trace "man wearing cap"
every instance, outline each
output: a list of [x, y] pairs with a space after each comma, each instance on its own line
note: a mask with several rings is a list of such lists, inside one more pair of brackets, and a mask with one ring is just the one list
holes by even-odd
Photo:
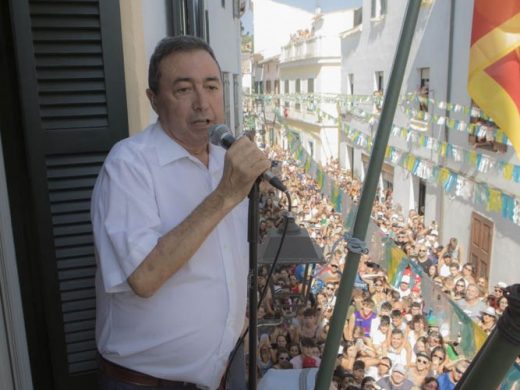
[[391, 375], [383, 377], [377, 381], [377, 385], [386, 390], [411, 390], [414, 386], [413, 382], [407, 379], [407, 373], [404, 365], [400, 364], [395, 364], [392, 370]]
[[411, 366], [408, 371], [408, 377], [415, 385], [419, 386], [423, 383], [424, 379], [428, 376], [431, 363], [431, 358], [429, 354], [424, 352], [417, 352], [416, 358], [415, 365]]
[[404, 275], [401, 280], [398, 291], [401, 299], [410, 295], [411, 291], [409, 287], [410, 283], [410, 279], [411, 280], [409, 275]]

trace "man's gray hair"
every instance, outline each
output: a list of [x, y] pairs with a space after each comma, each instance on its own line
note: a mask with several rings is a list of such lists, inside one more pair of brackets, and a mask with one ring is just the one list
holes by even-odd
[[157, 45], [151, 57], [149, 66], [148, 77], [148, 81], [149, 87], [153, 92], [157, 94], [159, 90], [159, 86], [160, 74], [159, 65], [162, 59], [174, 53], [189, 52], [199, 50], [206, 51], [215, 60], [220, 72], [220, 67], [213, 50], [205, 41], [195, 36], [183, 35], [184, 36], [167, 37], [162, 39]]

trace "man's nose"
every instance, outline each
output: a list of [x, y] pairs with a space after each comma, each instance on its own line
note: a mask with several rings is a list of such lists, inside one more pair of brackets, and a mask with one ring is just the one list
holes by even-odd
[[203, 87], [196, 87], [195, 90], [193, 102], [193, 109], [198, 111], [202, 111], [206, 109], [209, 105], [209, 102], [207, 92]]

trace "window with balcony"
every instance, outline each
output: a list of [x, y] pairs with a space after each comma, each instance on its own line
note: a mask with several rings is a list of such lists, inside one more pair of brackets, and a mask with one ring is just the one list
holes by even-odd
[[419, 71], [420, 80], [419, 95], [419, 110], [426, 113], [428, 110], [429, 88], [430, 70], [429, 68], [420, 68]]
[[470, 116], [470, 122], [475, 128], [473, 133], [468, 136], [468, 142], [476, 148], [502, 153], [507, 152], [507, 145], [496, 140], [495, 137], [497, 127], [493, 120], [482, 113], [478, 105], [472, 100]]

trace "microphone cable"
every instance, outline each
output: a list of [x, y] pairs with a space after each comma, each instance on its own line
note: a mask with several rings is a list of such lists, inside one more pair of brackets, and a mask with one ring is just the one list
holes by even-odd
[[[257, 306], [257, 310], [259, 309], [267, 293], [269, 287], [269, 283], [271, 279], [279, 259], [280, 254], [285, 240], [288, 227], [289, 217], [291, 215], [292, 207], [292, 203], [289, 191], [287, 190], [282, 192], [286, 195], [288, 202], [288, 213], [284, 217], [285, 221], [279, 245], [272, 264], [266, 279], [266, 283], [260, 295]], [[238, 340], [235, 346], [230, 355], [224, 376], [223, 384], [225, 389], [227, 382], [231, 365], [240, 347], [244, 342], [245, 338], [249, 331], [249, 324], [243, 333]], [[249, 351], [249, 353], [256, 353], [256, 351]]]

